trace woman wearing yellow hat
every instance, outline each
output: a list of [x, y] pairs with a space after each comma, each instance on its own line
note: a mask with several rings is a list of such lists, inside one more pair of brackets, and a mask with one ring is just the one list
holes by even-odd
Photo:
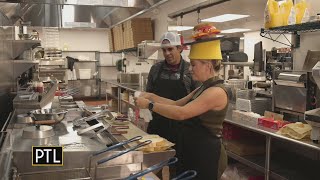
[[219, 40], [211, 37], [219, 31], [209, 24], [200, 24], [194, 28], [196, 41], [191, 44], [191, 49], [189, 57], [191, 61], [192, 73], [194, 80], [200, 81], [204, 84], [182, 99], [174, 101], [160, 97], [150, 93], [144, 93], [135, 100], [138, 107], [143, 108], [147, 108], [165, 117], [179, 121], [180, 128], [178, 128], [178, 132], [179, 136], [176, 145], [177, 156], [179, 160], [178, 171], [192, 170], [196, 170], [198, 174], [196, 179], [203, 180], [212, 180], [220, 178], [227, 164], [227, 159], [225, 151], [221, 141], [222, 133], [222, 123], [225, 118], [228, 107], [228, 100], [227, 93], [223, 85], [223, 81], [218, 78], [220, 67], [221, 65], [220, 60], [222, 59]]

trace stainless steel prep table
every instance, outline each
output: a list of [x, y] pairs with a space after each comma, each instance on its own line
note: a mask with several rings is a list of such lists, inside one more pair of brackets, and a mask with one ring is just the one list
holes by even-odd
[[240, 127], [253, 132], [258, 133], [265, 136], [266, 144], [266, 151], [264, 164], [264, 166], [262, 162], [258, 163], [256, 163], [251, 160], [244, 157], [242, 157], [236, 154], [229, 151], [227, 151], [228, 156], [239, 161], [240, 162], [249, 166], [265, 174], [265, 178], [266, 180], [273, 179], [288, 179], [270, 170], [270, 166], [271, 146], [271, 141], [272, 139], [276, 139], [282, 141], [292, 143], [297, 146], [300, 146], [306, 148], [312, 149], [316, 151], [320, 152], [320, 145], [314, 143], [310, 140], [298, 140], [292, 139], [275, 133], [278, 131], [272, 129], [257, 125], [247, 124], [249, 123], [244, 121], [234, 120], [232, 118], [232, 107], [230, 107], [228, 113], [224, 122]]
[[[15, 112], [10, 121], [7, 131], [10, 135], [7, 135], [8, 140], [5, 148], [9, 153], [12, 159], [8, 164], [12, 165], [19, 170], [23, 169], [23, 172], [31, 172], [47, 170], [55, 170], [60, 168], [58, 167], [31, 167], [31, 146], [36, 146], [40, 145], [45, 146], [64, 146], [64, 165], [62, 169], [82, 167], [87, 164], [89, 155], [107, 147], [103, 144], [97, 138], [93, 138], [89, 135], [79, 136], [73, 126], [72, 122], [67, 122], [64, 120], [60, 123], [54, 125], [55, 136], [49, 138], [39, 139], [26, 139], [22, 138], [23, 125], [19, 126], [15, 126], [16, 118]], [[141, 161], [144, 168], [158, 163], [161, 161], [166, 160], [175, 155], [175, 150], [169, 150], [164, 152], [144, 153], [137, 151], [130, 152], [128, 156], [120, 157], [107, 164], [110, 165], [113, 163], [122, 162], [128, 162], [127, 169], [135, 171], [142, 168], [137, 162]], [[146, 133], [142, 131], [131, 123], [129, 125], [128, 133], [125, 135], [112, 135], [112, 139], [114, 143], [129, 139], [138, 135], [145, 135]], [[116, 174], [123, 173], [123, 167], [122, 170], [116, 169], [109, 170]], [[127, 148], [125, 147], [121, 149]]]

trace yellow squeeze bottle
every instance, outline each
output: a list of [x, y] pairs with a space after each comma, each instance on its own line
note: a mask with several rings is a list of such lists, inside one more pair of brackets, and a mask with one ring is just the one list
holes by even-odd
[[288, 25], [289, 17], [291, 10], [293, 6], [293, 1], [291, 0], [286, 0], [286, 2], [282, 3], [280, 6], [280, 10], [282, 14], [283, 20], [283, 26], [284, 26]]
[[307, 4], [305, 0], [299, 0], [301, 1], [295, 4], [296, 18], [296, 23], [299, 24], [301, 23], [305, 13], [307, 6]]
[[265, 28], [270, 28], [280, 26], [284, 25], [283, 24], [283, 18], [281, 13], [279, 9], [279, 5], [277, 1], [273, 0], [268, 0], [267, 5], [265, 11]]

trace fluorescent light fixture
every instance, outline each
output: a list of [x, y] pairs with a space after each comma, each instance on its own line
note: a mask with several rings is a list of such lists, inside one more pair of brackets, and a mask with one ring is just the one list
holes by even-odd
[[193, 29], [193, 27], [191, 26], [168, 26], [168, 31], [183, 31]]
[[209, 18], [203, 20], [201, 21], [214, 22], [224, 22], [240, 19], [245, 18], [251, 16], [249, 15], [232, 14], [225, 14], [223, 15], [217, 16]]
[[232, 29], [222, 30], [221, 33], [229, 33], [244, 32], [252, 30], [250, 29], [246, 29], [238, 28], [234, 28]]
[[216, 37], [224, 37], [224, 35], [216, 35]]

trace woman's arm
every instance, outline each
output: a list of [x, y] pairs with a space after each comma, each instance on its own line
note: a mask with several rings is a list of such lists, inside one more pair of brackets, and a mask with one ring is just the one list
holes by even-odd
[[174, 101], [170, 99], [165, 98], [152, 93], [145, 92], [141, 92], [140, 96], [138, 97], [141, 97], [157, 103], [166, 104], [175, 105], [175, 101]]
[[[222, 110], [227, 104], [227, 95], [225, 91], [221, 88], [217, 87], [211, 87], [203, 92], [198, 98], [183, 106], [180, 106], [168, 104], [155, 103], [153, 109], [153, 111], [161, 115], [171, 119], [180, 120], [185, 120], [202, 114], [208, 111], [209, 110]], [[142, 98], [136, 100], [136, 104], [141, 108], [148, 108], [149, 103], [150, 101], [146, 99]]]
[[192, 97], [197, 89], [195, 90], [183, 98], [180, 99], [176, 101], [162, 97], [161, 97], [157, 95], [152, 93], [142, 92], [140, 96], [144, 98], [154, 102], [157, 103], [171, 105], [182, 106], [186, 104]]

